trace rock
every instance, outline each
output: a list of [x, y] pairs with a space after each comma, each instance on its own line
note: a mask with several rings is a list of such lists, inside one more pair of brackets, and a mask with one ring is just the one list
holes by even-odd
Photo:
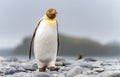
[[55, 65], [58, 66], [65, 66], [73, 64], [70, 62], [68, 62], [64, 60], [59, 61], [61, 60], [57, 61], [56, 61]]
[[56, 74], [52, 74], [52, 77], [58, 77], [58, 74], [54, 73]]
[[14, 68], [9, 68], [11, 69], [6, 69], [5, 74], [7, 75], [8, 74], [12, 74], [16, 72], [16, 69]]
[[[14, 75], [4, 75], [6, 76], [2, 76], [5, 77], [17, 77]], [[1, 77], [1, 76], [0, 75], [0, 77]]]
[[15, 73], [14, 76], [17, 77], [31, 77], [32, 76], [31, 73], [23, 72], [18, 72], [20, 73]]
[[10, 68], [5, 69], [5, 74], [12, 74], [16, 72], [16, 69], [12, 67]]
[[4, 73], [8, 75], [8, 74], [12, 74], [16, 72], [26, 72], [26, 70], [19, 64], [21, 63], [15, 62], [2, 62], [1, 64], [3, 65], [0, 65], [0, 70], [4, 71]]
[[92, 58], [85, 58], [84, 61], [89, 61], [93, 62], [98, 61], [96, 59]]
[[82, 74], [82, 70], [84, 69], [80, 68], [82, 67], [76, 66], [75, 67], [68, 71], [67, 74], [68, 77], [73, 77], [79, 74]]
[[60, 74], [59, 73], [58, 77], [66, 77], [64, 73]]
[[65, 75], [61, 74], [59, 75], [57, 76], [59, 77], [67, 77]]
[[56, 62], [55, 65], [58, 66], [64, 66], [71, 65], [73, 63], [67, 62]]
[[93, 70], [96, 72], [100, 73], [105, 71], [105, 69], [101, 68], [94, 68]]
[[90, 76], [82, 74], [79, 74], [75, 76], [73, 77], [90, 77]]
[[61, 72], [64, 71], [68, 71], [72, 69], [72, 67], [61, 67], [59, 71]]
[[72, 63], [67, 61], [62, 57], [58, 56], [56, 60], [56, 66], [65, 66], [73, 64]]
[[9, 66], [12, 67], [14, 67], [16, 70], [16, 72], [26, 72], [26, 71], [21, 65], [19, 62], [9, 62]]
[[6, 66], [2, 66], [1, 68], [0, 66], [0, 70], [1, 70], [7, 75], [8, 74], [12, 74], [16, 72], [16, 69], [14, 67]]
[[90, 75], [81, 74], [74, 76], [75, 77], [101, 77], [98, 75]]
[[97, 62], [84, 62], [80, 64], [81, 67], [93, 69], [94, 68], [100, 68], [101, 66], [101, 62], [99, 61], [95, 61]]
[[58, 56], [56, 60], [56, 62], [65, 62], [66, 60], [62, 57]]
[[21, 64], [24, 69], [33, 71], [37, 69], [38, 68], [36, 63], [35, 63], [31, 61], [32, 62], [22, 63]]
[[63, 62], [56, 62], [55, 65], [58, 66], [63, 66]]
[[106, 71], [102, 73], [101, 72], [101, 77], [120, 77], [120, 71]]
[[70, 66], [80, 66], [81, 63], [82, 65], [83, 61], [81, 60], [76, 60], [78, 61], [74, 61]]
[[95, 70], [86, 69], [88, 70], [84, 70], [83, 73], [83, 74], [88, 75], [96, 75], [100, 73], [93, 71]]
[[94, 68], [101, 68], [102, 66], [101, 65], [102, 61], [91, 62], [87, 62], [83, 60], [77, 60], [79, 61], [73, 62], [74, 63], [70, 66], [80, 66], [80, 67], [93, 69]]
[[45, 72], [34, 72], [32, 75], [32, 77], [54, 77], [50, 74]]
[[113, 64], [110, 66], [104, 66], [104, 67], [106, 71], [113, 70], [120, 70], [120, 64]]
[[111, 66], [113, 64], [109, 63], [105, 63], [105, 62], [100, 65], [105, 66]]
[[81, 74], [90, 75], [97, 75], [101, 73], [102, 71], [103, 73], [103, 69], [99, 68], [90, 69], [88, 68], [83, 68], [83, 73]]
[[15, 67], [17, 73], [18, 72], [28, 72], [22, 67]]
[[64, 63], [63, 61], [63, 66], [67, 66], [73, 64], [70, 62], [65, 61]]

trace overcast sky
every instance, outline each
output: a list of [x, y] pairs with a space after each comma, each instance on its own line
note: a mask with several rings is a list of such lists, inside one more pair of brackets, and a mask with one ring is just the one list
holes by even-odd
[[112, 41], [119, 41], [120, 43], [120, 0], [0, 0], [0, 48], [7, 48], [14, 47], [21, 42], [23, 38], [32, 34], [36, 26], [36, 23], [39, 18], [43, 16], [46, 9], [49, 8], [53, 7], [57, 9], [58, 13], [57, 20], [58, 18], [59, 26], [59, 32], [67, 34], [71, 36], [81, 37], [85, 37], [89, 38], [94, 39], [101, 42], [102, 43], [106, 43]]

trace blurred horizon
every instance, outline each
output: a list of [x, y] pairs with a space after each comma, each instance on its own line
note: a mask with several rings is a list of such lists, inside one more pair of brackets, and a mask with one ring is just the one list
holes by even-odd
[[[63, 34], [60, 34], [60, 48], [58, 54], [60, 56], [76, 56], [80, 55], [85, 56], [93, 56], [100, 57], [100, 56], [108, 57], [112, 56], [111, 57], [115, 56], [113, 57], [118, 57], [120, 53], [120, 43], [116, 42], [112, 42], [105, 44], [101, 44], [100, 42], [87, 38], [82, 38], [67, 36]], [[32, 36], [28, 36], [24, 38], [21, 43], [16, 46], [16, 47], [12, 49], [13, 48], [7, 49], [0, 49], [0, 56], [4, 56], [19, 57], [19, 56], [28, 58], [29, 48], [31, 37]], [[34, 54], [33, 52], [32, 50], [32, 54]]]
[[[82, 37], [71, 35], [60, 33], [58, 34], [66, 37], [69, 39], [73, 38], [77, 40], [86, 39], [91, 40], [97, 42], [102, 45], [105, 46], [103, 45], [112, 44], [118, 44], [119, 47], [120, 43], [120, 42], [115, 40], [104, 43], [101, 42], [95, 39], [94, 39], [87, 37]], [[13, 50], [22, 43], [23, 43], [23, 42], [27, 37], [31, 37], [33, 35], [29, 35], [27, 36], [26, 36], [21, 39], [20, 39], [18, 43], [12, 47], [7, 47], [3, 48], [5, 47], [1, 48], [0, 49], [1, 50], [9, 50], [9, 49]], [[74, 41], [75, 41], [75, 40], [74, 39]]]
[[53, 7], [57, 9], [58, 13], [57, 17], [59, 24], [59, 32], [64, 35], [73, 37], [78, 38], [88, 38], [96, 41], [102, 44], [108, 44], [106, 43], [116, 42], [120, 43], [120, 35], [119, 37], [120, 29], [120, 9], [119, 11], [120, 5], [119, 6], [120, 2], [119, 0], [89, 0], [91, 1], [85, 0], [75, 0], [77, 1], [71, 0], [72, 1], [67, 0], [63, 1], [65, 0], [55, 1], [57, 0], [49, 1], [39, 1], [21, 0], [1, 0], [0, 3], [0, 37], [1, 35], [0, 42], [0, 49], [11, 48], [11, 49], [14, 48], [21, 43], [24, 38], [28, 36], [31, 36], [36, 26], [36, 22], [43, 16], [47, 8], [49, 8]]

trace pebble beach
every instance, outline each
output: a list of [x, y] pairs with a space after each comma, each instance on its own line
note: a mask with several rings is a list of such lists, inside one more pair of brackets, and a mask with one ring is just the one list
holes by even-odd
[[119, 59], [105, 60], [106, 61], [96, 59], [94, 58], [89, 57], [83, 58], [79, 60], [69, 61], [67, 60], [63, 57], [59, 56], [58, 58], [57, 56], [56, 65], [58, 67], [60, 67], [59, 71], [51, 71], [47, 70], [46, 72], [39, 72], [37, 66], [36, 61], [34, 60], [20, 60], [16, 58], [6, 59], [5, 59], [1, 57], [0, 58], [0, 77], [120, 77], [120, 61]]

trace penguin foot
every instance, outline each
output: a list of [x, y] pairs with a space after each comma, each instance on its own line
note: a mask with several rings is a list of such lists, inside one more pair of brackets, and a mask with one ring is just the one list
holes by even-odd
[[51, 66], [49, 69], [51, 70], [49, 71], [57, 71], [61, 68]]
[[46, 70], [46, 68], [44, 66], [43, 68], [39, 68], [39, 72], [45, 72]]

